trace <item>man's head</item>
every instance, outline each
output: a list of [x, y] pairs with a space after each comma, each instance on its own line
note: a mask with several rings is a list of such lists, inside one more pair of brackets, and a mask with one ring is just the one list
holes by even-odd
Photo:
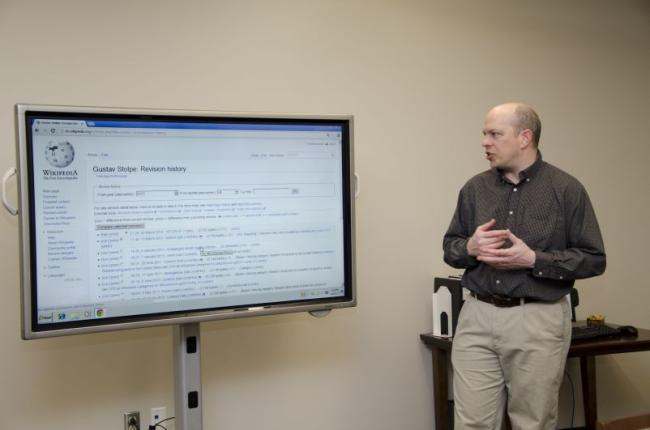
[[521, 103], [506, 103], [495, 107], [489, 111], [486, 117], [483, 131], [484, 137], [482, 144], [491, 167], [500, 169], [507, 173], [511, 172], [517, 174], [532, 164], [537, 156], [537, 148], [541, 132], [541, 123], [537, 114], [531, 107]]

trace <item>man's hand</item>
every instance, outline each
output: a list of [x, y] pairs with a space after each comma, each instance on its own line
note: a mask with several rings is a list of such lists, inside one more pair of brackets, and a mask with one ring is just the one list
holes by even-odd
[[491, 250], [497, 250], [503, 246], [508, 238], [508, 230], [491, 230], [496, 223], [496, 219], [491, 219], [490, 221], [477, 227], [474, 233], [467, 243], [467, 250], [470, 256], [477, 257], [480, 255], [488, 253]]
[[525, 242], [517, 237], [511, 231], [506, 230], [507, 234], [506, 238], [512, 243], [511, 247], [503, 249], [493, 248], [488, 248], [482, 249], [480, 253], [477, 257], [478, 260], [487, 264], [497, 269], [504, 270], [520, 269], [525, 268], [530, 268], [534, 267], [536, 256], [534, 251], [529, 248]]

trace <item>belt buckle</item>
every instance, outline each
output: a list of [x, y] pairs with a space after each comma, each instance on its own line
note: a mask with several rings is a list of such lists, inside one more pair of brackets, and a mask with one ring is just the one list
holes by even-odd
[[509, 297], [496, 295], [492, 295], [492, 301], [495, 306], [500, 307], [508, 307], [512, 306], [512, 303], [513, 299]]

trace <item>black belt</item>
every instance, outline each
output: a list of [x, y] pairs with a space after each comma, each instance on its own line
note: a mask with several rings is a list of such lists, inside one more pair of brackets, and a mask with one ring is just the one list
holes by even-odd
[[[471, 292], [470, 294], [477, 299], [486, 303], [488, 303], [498, 307], [509, 307], [520, 306], [522, 299], [518, 298], [496, 295], [486, 296]], [[542, 300], [526, 297], [528, 298], [523, 298], [523, 303], [542, 302]]]

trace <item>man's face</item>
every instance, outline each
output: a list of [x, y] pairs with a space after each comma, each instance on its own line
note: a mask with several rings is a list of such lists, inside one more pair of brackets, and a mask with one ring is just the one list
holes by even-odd
[[490, 111], [486, 117], [483, 132], [484, 137], [482, 141], [482, 145], [485, 150], [486, 158], [489, 162], [491, 168], [497, 168], [507, 172], [516, 171], [521, 153], [521, 138], [514, 125], [514, 115], [511, 111], [498, 107]]

